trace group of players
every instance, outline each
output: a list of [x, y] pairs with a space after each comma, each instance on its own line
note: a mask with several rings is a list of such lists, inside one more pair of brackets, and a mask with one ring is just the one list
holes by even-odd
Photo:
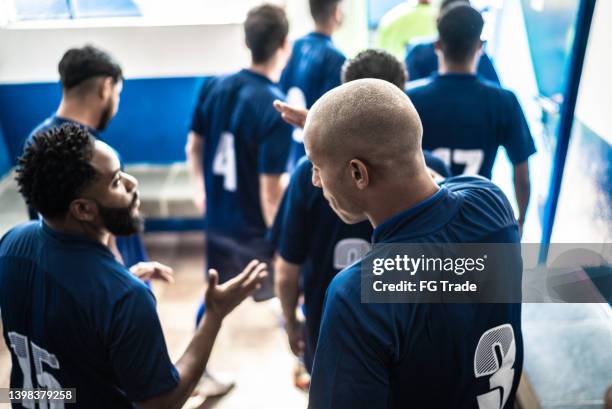
[[[195, 203], [205, 216], [208, 285], [192, 341], [176, 363], [170, 362], [152, 294], [144, 281], [151, 278], [172, 279], [171, 267], [148, 261], [138, 234], [142, 229], [137, 181], [123, 170], [118, 152], [103, 142], [103, 129], [117, 112], [123, 79], [120, 66], [106, 53], [92, 46], [68, 50], [58, 66], [64, 95], [56, 113], [32, 132], [17, 165], [17, 182], [33, 216], [43, 220], [14, 227], [0, 242], [0, 299], [4, 336], [12, 357], [11, 387], [77, 388], [79, 408], [180, 407], [200, 381], [223, 318], [250, 293], [258, 300], [280, 297], [291, 351], [302, 358], [311, 377], [310, 408], [511, 408], [523, 365], [519, 304], [361, 304], [359, 260], [374, 243], [518, 243], [529, 197], [528, 157], [536, 150], [515, 94], [475, 74], [482, 55], [482, 16], [465, 0], [443, 0], [437, 20], [438, 40], [421, 50], [437, 57], [437, 72], [418, 80], [407, 78], [405, 65], [383, 50], [366, 50], [348, 61], [330, 40], [342, 21], [341, 0], [309, 0], [316, 30], [295, 42], [292, 50], [287, 39], [289, 24], [282, 8], [265, 4], [249, 11], [244, 25], [246, 44], [252, 54], [251, 66], [233, 74], [207, 79], [199, 94], [185, 151], [196, 188]], [[504, 193], [488, 180], [499, 146], [504, 146], [512, 163], [519, 211], [518, 222]], [[14, 407], [35, 408], [37, 402], [25, 399]], [[296, 314], [302, 292], [305, 323]]]

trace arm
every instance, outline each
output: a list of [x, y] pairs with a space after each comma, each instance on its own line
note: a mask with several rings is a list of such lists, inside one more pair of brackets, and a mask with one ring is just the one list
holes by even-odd
[[521, 236], [530, 197], [530, 181], [528, 161], [525, 161], [514, 165], [514, 177], [513, 179], [515, 192], [519, 213], [518, 224], [519, 222], [519, 229]]
[[198, 210], [203, 214], [205, 210], [205, 195], [203, 165], [203, 137], [195, 132], [191, 130], [188, 135], [188, 140], [185, 149], [188, 167], [195, 187], [195, 193], [194, 202]]
[[279, 100], [275, 100], [273, 104], [274, 108], [280, 113], [284, 121], [299, 128], [304, 128], [306, 118], [308, 113], [307, 109], [291, 106]]
[[265, 265], [254, 260], [250, 263], [240, 275], [222, 285], [218, 285], [218, 273], [214, 270], [209, 271], [209, 286], [206, 292], [206, 312], [193, 338], [181, 358], [176, 362], [175, 366], [179, 374], [180, 381], [176, 387], [168, 392], [137, 404], [140, 409], [181, 408], [184, 402], [188, 399], [204, 371], [217, 335], [221, 327], [222, 320], [255, 289], [266, 275]]
[[282, 256], [277, 255], [274, 269], [276, 277], [275, 284], [276, 293], [280, 300], [281, 304], [290, 346], [293, 353], [298, 357], [303, 355], [305, 346], [304, 341], [303, 323], [298, 321], [296, 314], [296, 308], [298, 307], [299, 291], [299, 277], [300, 265], [291, 263], [282, 258]]
[[281, 200], [288, 183], [288, 176], [285, 172], [281, 174], [260, 174], [259, 178], [260, 186], [260, 199], [264, 220], [268, 228], [272, 225]]

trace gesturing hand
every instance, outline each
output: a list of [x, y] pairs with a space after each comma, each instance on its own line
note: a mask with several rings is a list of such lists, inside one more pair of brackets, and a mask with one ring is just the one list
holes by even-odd
[[308, 112], [307, 109], [291, 106], [279, 100], [275, 100], [273, 103], [274, 108], [279, 112], [280, 112], [283, 119], [290, 124], [300, 128], [304, 128], [305, 123]]
[[141, 280], [150, 280], [154, 279], [164, 281], [168, 283], [173, 283], [174, 281], [173, 269], [170, 267], [160, 263], [156, 262], [140, 262], [130, 267], [129, 271]]
[[205, 311], [206, 316], [217, 319], [220, 321], [245, 299], [246, 297], [259, 287], [263, 279], [267, 276], [266, 263], [261, 263], [257, 260], [252, 260], [240, 274], [223, 284], [218, 284], [218, 272], [214, 269], [209, 269], [209, 281], [205, 296]]

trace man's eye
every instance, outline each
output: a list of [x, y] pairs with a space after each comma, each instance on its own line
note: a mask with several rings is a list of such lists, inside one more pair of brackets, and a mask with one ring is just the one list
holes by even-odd
[[117, 179], [113, 182], [112, 186], [113, 184], [113, 187], [118, 187], [120, 185], [121, 179]]

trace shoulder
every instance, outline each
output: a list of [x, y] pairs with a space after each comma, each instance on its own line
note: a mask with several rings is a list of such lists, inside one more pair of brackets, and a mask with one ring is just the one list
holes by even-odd
[[456, 196], [461, 198], [460, 223], [469, 220], [469, 224], [477, 226], [480, 230], [480, 235], [485, 235], [504, 228], [516, 226], [516, 222], [513, 210], [508, 199], [499, 187], [486, 178], [478, 176], [459, 176], [446, 179], [441, 185], [445, 187]]
[[361, 285], [360, 281], [361, 273], [361, 261], [357, 261], [339, 272], [332, 280], [328, 288], [326, 297], [329, 304], [353, 304], [355, 301], [360, 304], [360, 291]]
[[427, 77], [407, 82], [405, 90], [409, 97], [415, 96], [427, 91], [431, 86], [433, 82], [433, 77]]
[[0, 256], [4, 255], [26, 245], [36, 239], [37, 236], [40, 229], [40, 221], [31, 221], [15, 226], [7, 232], [0, 239]]

